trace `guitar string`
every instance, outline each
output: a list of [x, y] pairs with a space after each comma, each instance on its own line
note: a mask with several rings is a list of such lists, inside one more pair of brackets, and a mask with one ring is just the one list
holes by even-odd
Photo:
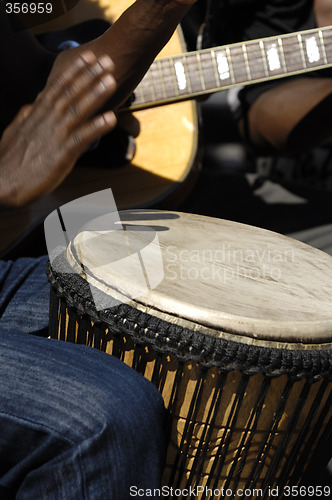
[[[303, 62], [299, 62], [299, 59], [292, 49], [295, 45], [299, 46], [299, 43], [296, 43], [284, 48], [283, 54], [286, 60], [287, 66], [287, 72], [297, 71], [303, 69], [308, 69], [310, 68], [304, 67]], [[261, 54], [261, 50], [259, 49], [252, 51], [248, 52], [249, 56], [249, 61], [251, 69], [260, 68], [262, 67], [263, 58]], [[237, 74], [242, 76], [246, 74], [246, 71], [241, 71], [241, 67], [243, 70], [244, 62], [244, 58], [241, 49], [237, 48], [238, 49], [231, 49], [231, 60], [236, 63], [240, 62], [243, 63], [239, 66], [240, 70], [237, 70]], [[189, 52], [186, 57], [189, 67], [191, 66], [195, 67], [196, 66], [194, 57], [190, 56]], [[210, 61], [210, 67], [209, 69], [211, 74], [213, 73], [212, 69], [212, 65]], [[166, 66], [171, 64], [169, 61], [165, 61]], [[316, 65], [321, 65], [321, 60], [319, 60]], [[280, 72], [283, 73], [286, 71], [280, 68]], [[216, 50], [215, 52], [220, 53], [225, 52]], [[208, 58], [213, 59], [209, 53]], [[281, 56], [279, 49], [278, 51], [278, 55]], [[259, 65], [255, 64], [259, 60]], [[311, 63], [313, 68], [315, 64]], [[203, 63], [204, 63], [204, 59], [201, 58]], [[264, 71], [261, 75], [264, 76]], [[204, 57], [207, 54], [203, 54]], [[196, 79], [193, 77], [194, 81]], [[194, 62], [194, 64], [190, 63]]]
[[[295, 71], [299, 69], [304, 69], [303, 64], [299, 64], [297, 57], [292, 50], [294, 45], [299, 45], [298, 40], [296, 43], [284, 48], [283, 54], [287, 60], [288, 71]], [[255, 69], [255, 63], [258, 59], [260, 63], [260, 67], [263, 60], [260, 49], [258, 49], [250, 52], [249, 60], [251, 68]], [[237, 48], [231, 48], [231, 59], [236, 62], [244, 63], [243, 55], [241, 50], [238, 46]], [[196, 67], [197, 65], [195, 60], [198, 54], [192, 55], [188, 53], [181, 56], [182, 59], [186, 58], [190, 71], [190, 66]], [[160, 59], [161, 64], [169, 70], [174, 64], [174, 60], [179, 59], [179, 56], [175, 56], [166, 60]], [[152, 66], [150, 70], [150, 77], [154, 72], [158, 75], [156, 84], [160, 82], [160, 69], [156, 68]], [[174, 85], [174, 77], [168, 73], [163, 73], [162, 78], [164, 81], [171, 80], [172, 85]], [[206, 56], [211, 60], [212, 60], [211, 54], [202, 53], [198, 55], [201, 57], [201, 62], [205, 63], [204, 58]], [[213, 72], [211, 68], [212, 64], [209, 60], [210, 64], [205, 73], [206, 75], [210, 71], [211, 75]], [[237, 70], [237, 74], [242, 76], [245, 72]], [[223, 50], [217, 50], [216, 48], [215, 52], [223, 53]], [[196, 80], [194, 74], [192, 80]], [[295, 61], [295, 66], [293, 69], [292, 67]], [[173, 63], [169, 62], [173, 60]], [[193, 60], [194, 64], [191, 64]]]
[[[156, 100], [166, 100], [172, 97], [185, 97], [192, 94], [187, 88], [180, 92], [174, 67], [176, 62], [181, 62], [184, 66], [185, 75], [192, 84], [197, 93], [207, 90], [212, 91], [221, 87], [222, 82], [227, 86], [226, 81], [231, 78], [216, 80], [215, 70], [213, 68], [213, 58], [211, 49], [173, 56], [166, 58], [159, 59], [152, 64], [147, 74], [139, 85], [137, 90], [141, 93], [137, 101], [142, 104]], [[277, 45], [278, 57], [283, 58], [286, 64], [286, 72], [281, 62], [277, 72], [270, 71], [268, 75], [263, 71], [257, 73], [257, 68], [262, 68], [264, 59], [260, 42], [256, 40], [232, 45], [214, 48], [213, 51], [216, 55], [226, 53], [226, 49], [229, 48], [229, 59], [235, 69], [234, 80], [231, 84], [249, 83], [253, 80], [264, 80], [272, 78], [276, 75], [281, 76], [302, 71], [314, 70], [318, 66], [322, 66], [322, 58], [326, 53], [327, 61], [332, 37], [331, 29], [323, 31], [324, 39], [324, 53], [319, 61], [311, 62], [309, 69], [294, 50], [304, 50], [305, 39], [298, 39], [297, 33], [284, 37], [273, 37], [261, 40], [262, 42]], [[243, 45], [247, 50], [249, 67], [252, 73], [256, 74], [256, 78], [249, 78], [243, 51]], [[315, 35], [317, 48], [322, 52], [322, 42], [319, 32], [324, 30], [318, 29], [310, 34]], [[150, 94], [154, 88], [154, 97]], [[267, 59], [266, 48], [265, 49], [265, 59]], [[324, 62], [324, 66], [331, 63]], [[200, 74], [197, 79], [197, 70]], [[213, 75], [212, 81], [208, 78]], [[162, 91], [158, 90], [162, 85]], [[202, 78], [204, 82], [202, 86]]]

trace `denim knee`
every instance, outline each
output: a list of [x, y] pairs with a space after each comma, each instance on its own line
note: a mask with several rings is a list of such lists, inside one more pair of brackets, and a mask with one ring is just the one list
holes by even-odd
[[152, 384], [116, 358], [91, 348], [23, 334], [9, 334], [3, 331], [0, 335], [0, 380], [3, 388], [0, 397], [1, 448], [0, 456], [6, 449], [6, 456], [1, 456], [2, 463], [7, 464], [5, 473], [0, 480], [0, 486], [21, 492], [19, 498], [52, 498], [61, 500], [76, 498], [129, 498], [129, 486], [158, 486], [163, 465], [164, 449], [164, 435], [163, 430], [164, 408], [161, 396]]

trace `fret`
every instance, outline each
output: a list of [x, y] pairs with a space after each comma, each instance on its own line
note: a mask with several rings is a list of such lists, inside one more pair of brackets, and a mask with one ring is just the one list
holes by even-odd
[[202, 70], [204, 75], [205, 87], [208, 91], [209, 90], [215, 89], [219, 87], [219, 81], [216, 64], [214, 51], [201, 51], [200, 56]]
[[319, 41], [318, 32], [313, 32], [309, 35], [303, 34], [302, 39], [304, 43], [305, 49], [306, 67], [314, 66], [320, 66], [324, 61], [319, 46], [320, 45]]
[[247, 74], [247, 80], [252, 80], [251, 75], [250, 68], [248, 60], [246, 45], [244, 44], [242, 44], [242, 49], [245, 65], [246, 70]]
[[299, 71], [303, 69], [303, 64], [302, 60], [301, 53], [298, 49], [298, 40], [296, 35], [290, 35], [292, 36], [283, 37], [283, 53], [288, 73], [289, 72], [295, 72]]
[[136, 88], [134, 92], [135, 101], [134, 102], [135, 105], [144, 104], [145, 102], [145, 98], [143, 88], [144, 90], [144, 78]]
[[306, 61], [304, 51], [303, 49], [302, 38], [301, 34], [299, 33], [297, 36], [299, 46], [300, 50], [301, 58], [304, 70], [307, 66], [306, 65]]
[[146, 74], [140, 84], [141, 93], [143, 102], [145, 103], [149, 102], [153, 102], [157, 99], [154, 92], [154, 88], [151, 81], [151, 67], [150, 69]]
[[186, 56], [187, 64], [187, 70], [189, 77], [191, 87], [193, 94], [197, 94], [201, 93], [204, 88], [202, 88], [201, 74], [200, 71], [198, 60], [196, 53], [188, 53], [187, 58]]
[[187, 84], [186, 93], [192, 94], [194, 91], [192, 85], [192, 83], [190, 77], [188, 61], [188, 53], [187, 56], [183, 56], [182, 59], [183, 66], [185, 73]]
[[279, 45], [278, 38], [274, 38], [270, 38], [265, 40], [264, 44], [264, 48], [266, 56], [267, 67], [269, 76], [276, 76], [283, 75], [284, 73], [281, 61], [281, 57]]
[[229, 53], [227, 49], [215, 50], [214, 52], [215, 56], [215, 60], [216, 70], [218, 77], [218, 86], [222, 85], [223, 86], [227, 86], [234, 83], [234, 77], [232, 71], [232, 66]]
[[161, 100], [165, 99], [166, 95], [165, 94], [165, 89], [163, 85], [161, 72], [159, 62], [157, 59], [150, 68], [149, 72], [151, 77], [152, 92], [154, 93], [157, 102]]
[[[162, 96], [166, 99], [168, 96], [169, 98], [166, 88], [165, 81], [163, 72], [163, 68], [160, 59], [157, 59], [156, 61], [158, 72], [159, 79], [158, 81], [158, 85], [162, 94]], [[172, 91], [171, 96], [173, 96], [174, 92], [173, 93]]]
[[[170, 77], [172, 80], [174, 88], [174, 93], [176, 96], [180, 96], [180, 91], [181, 89], [179, 84], [178, 77], [176, 71], [176, 63], [173, 57], [172, 59], [171, 57], [169, 67]], [[186, 86], [186, 81], [184, 80], [181, 87]], [[183, 75], [184, 73], [184, 69], [182, 73]]]
[[238, 84], [247, 81], [247, 74], [244, 56], [242, 46], [242, 44], [236, 44], [229, 47], [230, 55], [232, 62], [233, 71], [234, 77], [234, 83]]
[[176, 61], [174, 65], [174, 69], [176, 74], [177, 82], [177, 86], [181, 96], [181, 91], [183, 91], [187, 90], [188, 83], [187, 80], [184, 66], [182, 62], [183, 61]]
[[212, 49], [211, 52], [211, 56], [213, 68], [213, 70], [215, 81], [216, 87], [220, 86], [219, 85], [219, 80], [218, 69], [216, 61], [216, 55], [215, 50]]
[[191, 92], [190, 82], [188, 80], [188, 76], [186, 73], [185, 65], [185, 61], [182, 56], [178, 56], [173, 58], [172, 65], [172, 72], [174, 73], [177, 90], [177, 93], [179, 96], [186, 95]]
[[325, 48], [325, 52], [327, 61], [328, 63], [332, 63], [332, 29], [330, 28], [328, 29], [322, 29], [322, 34], [323, 44]]
[[160, 84], [160, 73], [157, 61], [155, 61], [150, 67], [150, 68], [147, 74], [148, 78], [147, 85], [148, 83], [150, 93], [152, 98], [152, 101], [158, 102], [164, 98], [164, 95], [163, 90]]
[[287, 73], [287, 68], [284, 51], [283, 46], [282, 38], [280, 37], [279, 36], [278, 41], [279, 49], [282, 66], [284, 73]]
[[269, 75], [268, 67], [267, 64], [267, 60], [265, 51], [264, 42], [263, 40], [260, 40], [259, 44], [260, 46], [262, 57], [264, 68], [265, 76], [268, 77]]
[[265, 55], [262, 51], [260, 42], [256, 41], [252, 42], [247, 42], [246, 47], [246, 51], [248, 62], [250, 69], [251, 80], [255, 81], [256, 80], [260, 80], [265, 78], [268, 74], [266, 63]]
[[196, 53], [196, 58], [199, 75], [201, 85], [201, 89], [202, 91], [206, 90], [205, 82], [204, 77], [203, 70], [202, 72], [201, 60], [199, 52]]
[[323, 56], [324, 64], [327, 64], [328, 62], [325, 48], [323, 36], [322, 30], [319, 30], [319, 39]]
[[163, 90], [164, 88], [165, 98], [168, 99], [173, 98], [179, 95], [179, 92], [176, 79], [174, 73], [174, 67], [171, 59], [158, 59], [158, 64], [162, 80]]
[[231, 81], [234, 85], [235, 81], [235, 78], [233, 64], [232, 60], [229, 45], [226, 49], [226, 54], [228, 62], [229, 68], [229, 72], [231, 80]]

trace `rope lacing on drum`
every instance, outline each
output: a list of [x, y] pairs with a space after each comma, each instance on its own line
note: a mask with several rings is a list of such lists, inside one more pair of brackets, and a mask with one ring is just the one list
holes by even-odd
[[[322, 350], [292, 350], [269, 347], [264, 347], [226, 340], [222, 338], [204, 334], [166, 321], [150, 314], [138, 310], [127, 304], [121, 304], [111, 309], [96, 311], [88, 283], [82, 278], [76, 274], [64, 274], [56, 272], [49, 265], [47, 271], [53, 296], [53, 302], [59, 300], [64, 301], [68, 310], [94, 325], [94, 329], [98, 328], [98, 345], [105, 345], [110, 338], [127, 335], [138, 345], [146, 344], [153, 347], [156, 352], [173, 354], [180, 362], [197, 361], [204, 368], [215, 366], [225, 373], [235, 370], [239, 370], [246, 375], [252, 375], [260, 373], [272, 378], [282, 375], [287, 375], [294, 380], [306, 378], [311, 384], [324, 377], [332, 381], [332, 361], [330, 352]], [[51, 306], [51, 320], [53, 324], [56, 314]], [[57, 327], [53, 327], [52, 336], [58, 338]]]

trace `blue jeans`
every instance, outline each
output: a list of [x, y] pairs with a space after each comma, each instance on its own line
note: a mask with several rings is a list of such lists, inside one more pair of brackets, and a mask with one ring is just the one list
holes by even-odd
[[37, 259], [27, 258], [23, 258], [13, 262], [8, 262], [0, 261], [0, 331], [32, 333], [42, 335], [47, 335], [48, 329], [49, 291], [49, 286], [46, 275], [46, 266], [48, 259], [46, 256]]
[[48, 304], [48, 285], [45, 276], [45, 259], [24, 259], [12, 264], [0, 262], [1, 311], [0, 332], [0, 498], [23, 500], [107, 500], [112, 499], [121, 500], [130, 499], [131, 486], [147, 491], [147, 498], [151, 498], [149, 490], [159, 487], [164, 455], [163, 428], [164, 408], [161, 396], [152, 384], [116, 358], [89, 347], [76, 345], [28, 334], [33, 332], [33, 325], [38, 333], [45, 333], [47, 326]]

